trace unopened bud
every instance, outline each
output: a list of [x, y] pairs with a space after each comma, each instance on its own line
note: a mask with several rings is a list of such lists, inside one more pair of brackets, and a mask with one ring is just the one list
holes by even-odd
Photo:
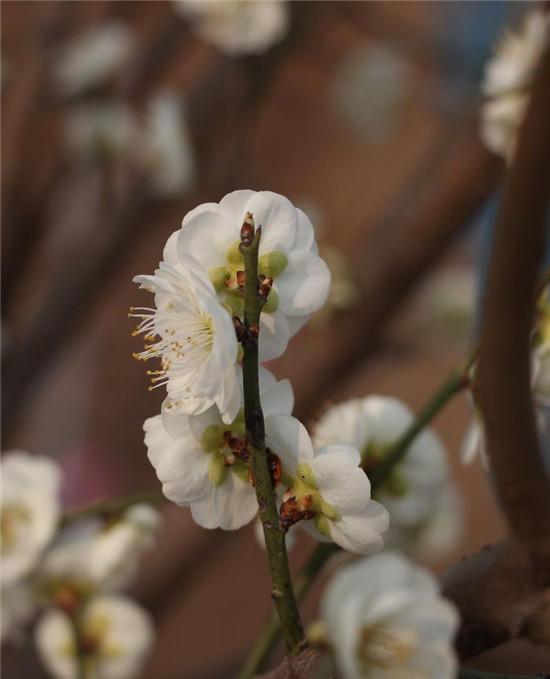
[[247, 212], [242, 226], [240, 234], [241, 238], [241, 243], [245, 246], [249, 246], [252, 242], [254, 238], [255, 232], [254, 220], [251, 212]]

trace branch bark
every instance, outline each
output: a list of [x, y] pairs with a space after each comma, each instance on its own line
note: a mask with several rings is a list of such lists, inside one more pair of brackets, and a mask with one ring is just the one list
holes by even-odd
[[496, 492], [512, 536], [524, 546], [541, 570], [540, 576], [550, 583], [550, 484], [544, 468], [532, 401], [530, 381], [530, 336], [534, 318], [538, 272], [544, 251], [545, 222], [550, 196], [550, 135], [547, 130], [550, 117], [550, 48], [542, 60], [531, 95], [529, 108], [520, 135], [516, 157], [506, 182], [501, 208], [497, 220], [481, 329], [479, 371], [479, 400], [485, 425], [488, 453], [495, 482]]
[[258, 253], [261, 234], [260, 225], [254, 233], [253, 217], [249, 214], [242, 228], [240, 249], [243, 255], [245, 270], [244, 317], [244, 332], [242, 336], [244, 409], [247, 439], [249, 444], [250, 466], [253, 477], [271, 573], [273, 589], [272, 595], [279, 619], [288, 655], [293, 656], [299, 654], [306, 644], [300, 616], [292, 584], [285, 542], [285, 534], [280, 525], [274, 489], [272, 483], [265, 441], [264, 419], [260, 400], [258, 340], [261, 309], [263, 305], [258, 288]]

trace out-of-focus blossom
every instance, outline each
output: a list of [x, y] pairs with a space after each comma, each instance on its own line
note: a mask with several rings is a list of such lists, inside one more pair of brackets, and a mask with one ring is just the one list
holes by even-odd
[[174, 9], [188, 20], [192, 28], [201, 39], [215, 46], [223, 52], [232, 56], [265, 52], [274, 44], [282, 40], [288, 31], [289, 16], [287, 3], [279, 0], [174, 0]]
[[342, 118], [362, 141], [372, 143], [383, 141], [394, 132], [398, 124], [410, 91], [410, 75], [406, 60], [388, 46], [383, 44], [371, 44], [352, 49], [337, 66], [332, 86], [332, 97], [333, 105]]
[[0, 579], [2, 588], [12, 585], [25, 576], [34, 568], [40, 556], [55, 533], [60, 514], [59, 488], [60, 484], [60, 471], [57, 465], [48, 458], [30, 455], [21, 451], [8, 451], [3, 457], [1, 463], [2, 486], [1, 509], [2, 565]]
[[[429, 519], [435, 510], [438, 496], [448, 484], [448, 471], [444, 447], [432, 431], [424, 430], [415, 439], [409, 447], [406, 454], [377, 490], [375, 495], [390, 513], [390, 535], [393, 528], [416, 529]], [[352, 445], [361, 452], [361, 464], [367, 475], [380, 464], [388, 452], [414, 420], [414, 416], [404, 404], [394, 398], [379, 396], [369, 396], [362, 399], [353, 399], [330, 408], [317, 424], [313, 435], [316, 446], [340, 443]]]
[[370, 483], [360, 466], [360, 453], [349, 445], [330, 445], [315, 451], [305, 427], [296, 419], [289, 416], [277, 415], [266, 421], [266, 434], [269, 448], [282, 462], [281, 489], [286, 488], [281, 498], [280, 515], [282, 525], [287, 528], [297, 523], [318, 539], [332, 541], [349, 551], [360, 553], [371, 553], [383, 547], [382, 534], [387, 530], [389, 522], [388, 514], [384, 507], [370, 498]]
[[63, 46], [54, 64], [54, 78], [57, 89], [63, 95], [70, 96], [92, 87], [98, 86], [121, 70], [129, 61], [135, 51], [136, 45], [134, 36], [130, 29], [124, 23], [117, 21], [110, 21], [79, 35], [70, 42]]
[[176, 240], [173, 235], [167, 243], [163, 255], [164, 259], [153, 276], [147, 275], [136, 276], [134, 280], [143, 288], [155, 294], [155, 307], [132, 308], [130, 315], [141, 320], [134, 334], [144, 334], [146, 345], [145, 350], [134, 356], [141, 361], [158, 357], [162, 363], [159, 371], [151, 371], [154, 387], [166, 385], [168, 394], [167, 407], [188, 415], [201, 414], [214, 405], [218, 407], [225, 423], [233, 423], [241, 406], [237, 361], [238, 345], [231, 315], [220, 305], [214, 288], [205, 271], [194, 258], [181, 252], [176, 246]]
[[312, 225], [307, 216], [283, 196], [269, 191], [240, 190], [228, 194], [218, 203], [206, 203], [189, 212], [183, 220], [181, 229], [168, 240], [177, 239], [177, 249], [181, 256], [190, 255], [198, 260], [207, 271], [217, 291], [220, 302], [229, 309], [231, 314], [243, 318], [244, 301], [238, 282], [238, 271], [244, 271], [243, 259], [239, 249], [241, 227], [247, 215], [252, 215], [256, 227], [262, 227], [259, 251], [259, 273], [274, 280], [261, 316], [259, 341], [260, 361], [269, 360], [280, 356], [285, 350], [290, 338], [300, 330], [313, 312], [323, 305], [328, 295], [330, 286], [330, 271], [318, 254]]
[[162, 196], [169, 196], [186, 192], [192, 186], [195, 176], [195, 166], [192, 142], [187, 129], [184, 103], [182, 99], [173, 92], [165, 90], [149, 101], [144, 129], [140, 132], [137, 152], [143, 167], [149, 177], [153, 191]]
[[[204, 528], [237, 529], [252, 521], [258, 510], [255, 492], [250, 480], [243, 409], [231, 424], [224, 424], [218, 409], [214, 406], [201, 415], [189, 417], [181, 414], [174, 414], [165, 407], [162, 414], [149, 419], [144, 423], [145, 437], [149, 457], [163, 486], [163, 491], [167, 498], [182, 506], [189, 506], [194, 520]], [[293, 406], [293, 394], [289, 382], [285, 380], [279, 382], [263, 368], [260, 372], [260, 387], [262, 404], [266, 425], [274, 414], [290, 414]]]
[[35, 576], [36, 588], [44, 602], [65, 604], [67, 597], [72, 600], [79, 601], [97, 592], [117, 591], [127, 588], [134, 579], [142, 553], [152, 545], [154, 534], [160, 522], [159, 512], [149, 505], [137, 504], [128, 509], [118, 520], [106, 524], [98, 517], [91, 517], [77, 521], [66, 528], [45, 555]]
[[326, 628], [327, 636], [335, 654], [339, 670], [345, 679], [411, 679], [416, 676], [425, 679], [451, 679], [455, 677], [457, 664], [452, 643], [458, 624], [458, 617], [454, 606], [439, 594], [437, 581], [428, 571], [416, 566], [397, 553], [385, 552], [361, 560], [350, 566], [340, 569], [329, 584], [322, 601], [322, 615]]
[[528, 103], [529, 91], [538, 63], [550, 38], [550, 15], [542, 9], [537, 8], [528, 12], [520, 29], [506, 34], [497, 47], [496, 53], [487, 64], [481, 92], [488, 98], [481, 111], [481, 138], [488, 148], [495, 153], [511, 160], [515, 149], [517, 131], [522, 120]]
[[71, 108], [66, 114], [64, 131], [67, 147], [69, 151], [83, 157], [130, 157], [140, 136], [139, 126], [135, 114], [129, 106], [121, 102], [96, 102], [81, 104]]
[[[83, 679], [107, 678], [112, 679], [131, 679], [137, 675], [153, 644], [154, 630], [149, 614], [129, 599], [119, 596], [95, 597], [85, 607], [74, 622], [63, 611], [52, 609], [47, 611], [37, 625], [35, 637], [39, 654], [50, 674], [57, 679], [75, 679], [82, 676], [79, 672], [77, 647], [82, 657]], [[78, 631], [78, 643], [75, 634], [75, 626]]]

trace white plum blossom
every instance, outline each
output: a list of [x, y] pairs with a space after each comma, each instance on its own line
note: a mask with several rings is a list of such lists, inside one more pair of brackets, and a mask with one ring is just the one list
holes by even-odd
[[193, 148], [186, 122], [184, 99], [171, 90], [163, 90], [148, 102], [147, 115], [136, 148], [139, 161], [148, 174], [152, 189], [160, 196], [170, 196], [187, 191], [192, 186], [195, 176], [195, 166]]
[[109, 101], [80, 104], [70, 108], [65, 115], [64, 135], [68, 151], [80, 157], [93, 158], [108, 156], [124, 157], [129, 158], [134, 151], [138, 140], [142, 138], [138, 121], [133, 110], [126, 103], [119, 101]]
[[452, 643], [458, 624], [458, 617], [454, 606], [439, 594], [437, 581], [429, 572], [413, 564], [396, 552], [384, 552], [361, 560], [339, 570], [327, 587], [321, 605], [322, 615], [328, 639], [334, 651], [340, 673], [344, 679], [455, 679], [457, 664]]
[[110, 21], [79, 35], [70, 42], [63, 46], [54, 64], [54, 77], [57, 88], [60, 93], [67, 96], [71, 96], [89, 88], [100, 85], [118, 72], [127, 64], [134, 53], [136, 46], [136, 42], [133, 34], [129, 27], [118, 21]]
[[515, 32], [510, 32], [503, 37], [493, 57], [487, 64], [482, 88], [483, 94], [488, 98], [481, 112], [481, 136], [488, 149], [511, 160], [513, 156], [517, 131], [525, 113], [529, 97], [529, 90], [539, 61], [550, 40], [550, 16], [542, 9], [537, 8], [528, 12], [521, 28]]
[[[394, 468], [376, 491], [375, 496], [388, 510], [391, 522], [390, 533], [397, 528], [415, 529], [430, 518], [435, 509], [439, 495], [449, 483], [445, 449], [435, 433], [425, 428], [412, 442], [403, 458]], [[340, 443], [351, 445], [361, 451], [361, 464], [367, 475], [372, 472], [399, 438], [414, 421], [414, 414], [399, 400], [384, 396], [374, 395], [359, 399], [353, 399], [330, 408], [316, 425], [313, 435], [316, 446]]]
[[[84, 674], [83, 679], [94, 679], [100, 677], [107, 679], [131, 679], [138, 674], [152, 646], [154, 638], [153, 624], [148, 613], [131, 600], [120, 596], [94, 597], [85, 607], [76, 621], [78, 631]], [[78, 670], [77, 645], [74, 626], [69, 617], [60, 610], [49, 609], [38, 623], [35, 634], [36, 643], [40, 657], [51, 675], [56, 679], [76, 679], [81, 676]]]
[[[241, 408], [232, 423], [224, 423], [218, 408], [214, 406], [201, 415], [190, 416], [174, 413], [164, 405], [162, 414], [149, 419], [144, 423], [145, 437], [149, 458], [163, 486], [163, 491], [167, 498], [182, 506], [188, 506], [195, 521], [204, 528], [237, 529], [252, 521], [258, 510], [254, 488], [250, 482], [243, 410]], [[293, 407], [293, 394], [289, 382], [285, 380], [279, 382], [264, 368], [260, 372], [260, 390], [266, 427], [275, 414], [290, 414]]]
[[46, 601], [56, 601], [60, 596], [63, 603], [67, 596], [77, 599], [85, 598], [96, 592], [120, 591], [128, 587], [134, 579], [139, 565], [139, 557], [152, 545], [154, 534], [160, 522], [159, 512], [148, 504], [137, 504], [130, 507], [118, 520], [105, 522], [98, 516], [83, 519], [67, 526], [44, 556], [35, 576], [36, 587]]
[[143, 352], [133, 355], [140, 360], [160, 358], [161, 369], [148, 372], [153, 375], [151, 389], [166, 384], [168, 395], [165, 408], [189, 415], [201, 414], [214, 405], [218, 407], [225, 423], [233, 423], [241, 406], [241, 394], [238, 381], [238, 343], [231, 315], [219, 303], [213, 285], [199, 263], [190, 256], [178, 253], [174, 238], [170, 238], [165, 247], [162, 261], [153, 276], [135, 276], [134, 281], [155, 294], [155, 308], [141, 307], [131, 309], [130, 316], [141, 319], [134, 334], [143, 334], [147, 343]]
[[59, 495], [60, 471], [57, 465], [46, 457], [32, 456], [25, 452], [16, 450], [6, 452], [1, 461], [2, 489], [1, 498], [1, 545], [2, 565], [0, 577], [2, 588], [13, 585], [32, 570], [49, 542], [53, 538], [60, 516], [61, 509]]
[[225, 53], [232, 56], [263, 52], [284, 38], [287, 32], [289, 19], [287, 3], [279, 0], [174, 0], [175, 10], [187, 19], [198, 36], [206, 42], [210, 43]]
[[261, 362], [275, 358], [284, 352], [290, 338], [302, 328], [311, 314], [324, 304], [330, 288], [330, 273], [325, 263], [318, 255], [312, 226], [307, 216], [283, 196], [269, 191], [240, 190], [228, 194], [218, 203], [206, 203], [194, 209], [184, 217], [181, 229], [170, 237], [169, 244], [175, 239], [180, 256], [192, 256], [202, 264], [218, 293], [220, 302], [229, 309], [232, 315], [242, 317], [244, 301], [238, 285], [237, 272], [244, 270], [243, 259], [239, 249], [240, 231], [247, 214], [251, 214], [256, 227], [263, 227], [259, 248], [259, 273], [273, 278], [273, 284], [261, 316], [259, 346]]
[[306, 429], [296, 418], [280, 415], [266, 420], [266, 441], [269, 448], [282, 462], [282, 481], [281, 490], [285, 488], [280, 509], [281, 522], [284, 527], [289, 527], [296, 523], [319, 539], [333, 541], [346, 550], [358, 553], [369, 553], [381, 548], [383, 544], [381, 534], [387, 530], [389, 523], [388, 513], [380, 503], [371, 499], [369, 480], [360, 467], [360, 453], [349, 445], [330, 445], [315, 451]]

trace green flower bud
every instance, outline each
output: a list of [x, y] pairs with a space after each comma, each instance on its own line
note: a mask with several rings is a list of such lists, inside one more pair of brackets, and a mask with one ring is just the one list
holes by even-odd
[[225, 459], [223, 455], [216, 454], [211, 457], [208, 466], [208, 477], [212, 485], [216, 487], [222, 485], [226, 478], [228, 469], [225, 465]]
[[262, 309], [263, 312], [269, 313], [273, 312], [277, 310], [279, 306], [279, 298], [276, 290], [272, 288], [269, 292], [266, 302]]
[[240, 243], [239, 241], [235, 241], [227, 250], [226, 255], [227, 261], [234, 265], [243, 263], [243, 258], [242, 254], [239, 249]]
[[244, 299], [238, 294], [227, 294], [224, 299], [223, 305], [232, 316], [237, 316], [242, 318], [244, 311]]
[[218, 451], [223, 445], [223, 437], [224, 431], [223, 427], [212, 424], [207, 426], [202, 435], [201, 439], [201, 443], [204, 451], [209, 453]]
[[288, 263], [287, 255], [281, 251], [273, 251], [259, 257], [259, 271], [263, 274], [275, 278], [282, 274], [286, 270]]
[[297, 465], [296, 472], [296, 478], [311, 489], [318, 489], [316, 478], [310, 466], [305, 463], [301, 463]]
[[323, 535], [330, 538], [331, 537], [330, 532], [329, 521], [325, 515], [319, 514], [314, 519], [317, 530]]
[[230, 273], [224, 265], [219, 267], [215, 267], [208, 270], [208, 275], [214, 287], [217, 292], [222, 292], [225, 288], [225, 282], [230, 278]]

